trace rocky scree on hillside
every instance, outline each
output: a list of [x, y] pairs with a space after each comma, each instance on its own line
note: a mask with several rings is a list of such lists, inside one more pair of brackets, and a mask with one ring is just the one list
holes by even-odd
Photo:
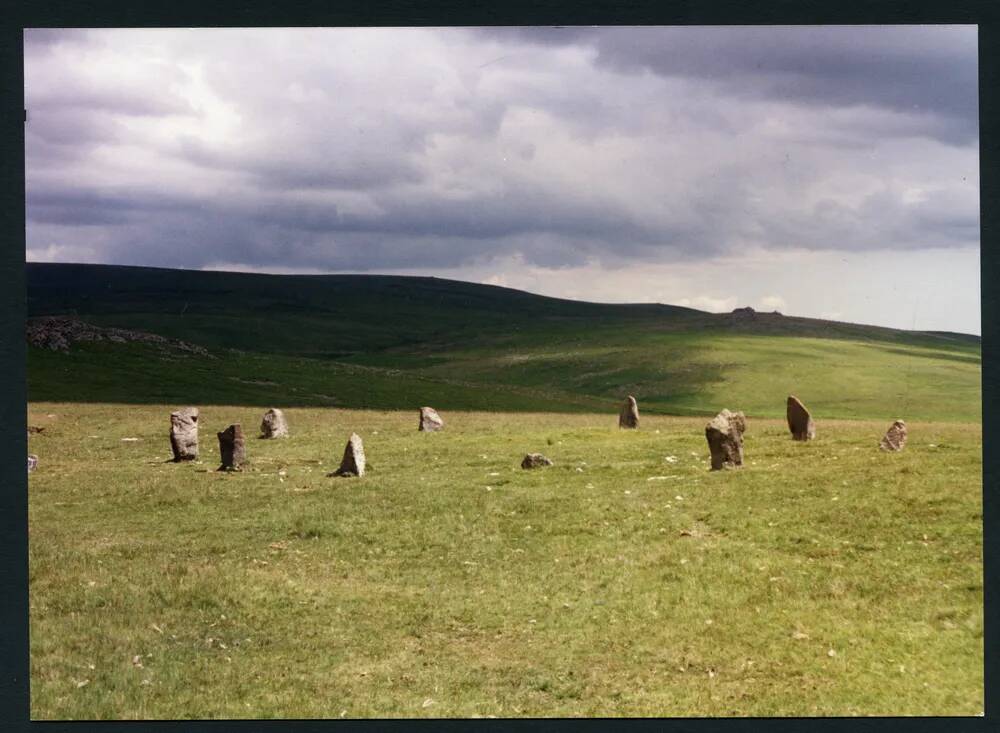
[[137, 342], [156, 344], [164, 350], [170, 349], [205, 356], [209, 355], [207, 349], [181, 340], [171, 339], [155, 334], [118, 328], [103, 328], [67, 316], [48, 316], [28, 319], [26, 326], [27, 340], [31, 345], [56, 351], [68, 352], [72, 343], [83, 341], [105, 341], [118, 343]]

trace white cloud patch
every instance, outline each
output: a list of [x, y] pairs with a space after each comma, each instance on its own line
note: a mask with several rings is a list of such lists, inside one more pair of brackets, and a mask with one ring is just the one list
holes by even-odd
[[771, 311], [785, 311], [788, 307], [785, 299], [777, 295], [767, 295], [760, 299], [758, 302], [760, 310]]

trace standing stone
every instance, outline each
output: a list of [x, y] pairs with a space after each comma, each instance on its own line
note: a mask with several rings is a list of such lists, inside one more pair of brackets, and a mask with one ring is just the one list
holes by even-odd
[[198, 424], [199, 410], [193, 406], [172, 412], [170, 417], [171, 423], [170, 440], [175, 462], [197, 459], [198, 454]]
[[880, 442], [880, 448], [885, 451], [901, 451], [905, 445], [907, 438], [907, 429], [904, 420], [896, 420], [890, 427]]
[[339, 469], [329, 476], [363, 476], [365, 472], [366, 460], [362, 440], [356, 433], [352, 433], [349, 437]]
[[219, 470], [236, 471], [241, 469], [246, 460], [244, 435], [240, 424], [233, 424], [223, 431], [217, 433], [220, 451], [221, 463]]
[[706, 425], [705, 432], [711, 455], [711, 470], [719, 470], [725, 468], [740, 468], [743, 463], [743, 445], [742, 436], [746, 428], [745, 417], [742, 412], [732, 412], [725, 408]]
[[790, 395], [787, 399], [787, 406], [786, 413], [789, 429], [792, 434], [793, 439], [799, 441], [806, 441], [814, 439], [815, 435], [815, 425], [810, 413], [796, 396]]
[[31, 454], [27, 454], [27, 472], [30, 473], [37, 467], [38, 459], [37, 455]]
[[626, 400], [621, 409], [619, 417], [619, 429], [634, 429], [638, 428], [639, 418], [637, 403], [634, 396], [629, 395]]
[[444, 421], [432, 407], [420, 407], [419, 431], [426, 431], [430, 432], [440, 430], [444, 425]]
[[274, 438], [288, 437], [288, 427], [283, 413], [281, 409], [272, 408], [265, 413], [261, 424], [261, 429], [262, 437], [267, 439]]
[[529, 453], [523, 458], [521, 465], [522, 469], [532, 469], [540, 467], [553, 465], [553, 462], [542, 454], [538, 453]]

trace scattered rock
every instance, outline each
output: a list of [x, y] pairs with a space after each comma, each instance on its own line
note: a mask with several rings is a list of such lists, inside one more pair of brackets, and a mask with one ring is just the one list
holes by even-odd
[[890, 427], [880, 442], [880, 448], [885, 451], [901, 451], [905, 445], [907, 438], [907, 429], [904, 420], [896, 420]]
[[433, 432], [442, 429], [445, 423], [433, 407], [420, 407], [419, 427], [419, 431]]
[[626, 400], [621, 409], [619, 417], [619, 429], [634, 429], [638, 428], [639, 416], [636, 399], [630, 394]]
[[33, 454], [27, 454], [27, 472], [30, 473], [36, 469], [38, 462], [38, 457]]
[[806, 441], [814, 439], [815, 435], [815, 425], [810, 413], [798, 398], [790, 394], [787, 399], [787, 404], [786, 413], [789, 429], [792, 434], [793, 439], [799, 441]]
[[226, 430], [217, 433], [220, 451], [221, 463], [219, 470], [234, 471], [239, 471], [246, 462], [245, 445], [244, 435], [240, 424], [232, 424]]
[[328, 475], [331, 476], [356, 476], [360, 477], [364, 475], [366, 463], [366, 459], [361, 437], [354, 432], [350, 436], [344, 451], [343, 459], [338, 470]]
[[711, 455], [711, 470], [719, 470], [725, 468], [737, 468], [743, 465], [743, 456], [742, 437], [746, 427], [745, 417], [742, 412], [732, 412], [724, 408], [715, 418], [706, 425], [705, 432]]
[[528, 453], [521, 462], [521, 467], [524, 469], [532, 469], [540, 467], [553, 465], [552, 461], [540, 453]]
[[288, 437], [288, 427], [282, 409], [271, 408], [264, 414], [261, 426], [262, 437], [266, 439]]
[[173, 460], [176, 462], [196, 459], [198, 455], [198, 422], [199, 412], [196, 407], [188, 407], [171, 413], [170, 418], [171, 423], [170, 440], [173, 453]]
[[145, 342], [176, 350], [202, 355], [208, 355], [208, 351], [202, 347], [179, 340], [168, 339], [160, 335], [118, 328], [103, 328], [66, 316], [49, 316], [29, 319], [26, 325], [26, 334], [28, 342], [33, 346], [60, 351], [68, 351], [72, 343], [82, 341], [107, 341], [119, 343], [132, 342]]

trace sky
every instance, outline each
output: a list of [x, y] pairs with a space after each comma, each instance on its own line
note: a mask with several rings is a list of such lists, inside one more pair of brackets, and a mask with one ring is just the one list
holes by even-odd
[[662, 302], [718, 312], [740, 307], [900, 328], [980, 333], [977, 34], [975, 26], [589, 27], [202, 29], [30, 29], [25, 31], [26, 260], [285, 273], [355, 272], [430, 275], [513, 287], [547, 295], [602, 302]]

